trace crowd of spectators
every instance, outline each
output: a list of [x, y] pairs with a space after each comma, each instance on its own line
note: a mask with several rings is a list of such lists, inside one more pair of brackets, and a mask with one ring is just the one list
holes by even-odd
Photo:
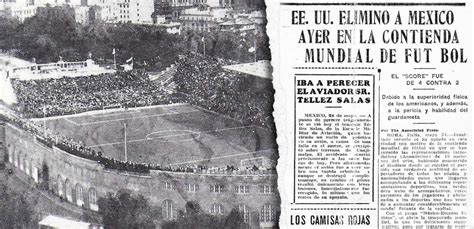
[[121, 172], [128, 172], [142, 174], [149, 174], [151, 170], [155, 170], [175, 172], [202, 173], [234, 173], [238, 172], [242, 173], [255, 172], [274, 172], [274, 169], [258, 171], [261, 169], [255, 167], [247, 168], [237, 168], [233, 166], [215, 167], [197, 166], [199, 165], [187, 166], [162, 166], [158, 164], [144, 163], [139, 163], [128, 161], [122, 161], [106, 157], [100, 151], [96, 151], [91, 148], [86, 146], [82, 143], [79, 143], [68, 137], [61, 135], [43, 127], [42, 125], [31, 121], [20, 118], [14, 115], [0, 114], [0, 120], [10, 123], [34, 135], [36, 140], [50, 148], [55, 147], [67, 153], [80, 157], [95, 161], [104, 166], [104, 168], [114, 170]]
[[171, 95], [158, 85], [153, 83], [149, 80], [148, 75], [140, 71], [126, 71], [109, 74], [104, 74], [91, 76], [71, 77], [66, 77], [55, 79], [31, 80], [27, 81], [13, 80], [12, 84], [17, 96], [19, 108], [22, 113], [32, 117], [54, 116], [78, 113], [93, 110], [104, 109], [104, 107], [136, 107], [160, 104], [168, 104], [173, 102]]
[[[129, 71], [101, 75], [25, 81], [13, 80], [12, 83], [17, 95], [20, 113], [24, 114], [30, 117], [44, 117], [70, 114], [99, 109], [109, 106], [134, 107], [179, 102], [187, 102], [239, 120], [247, 124], [258, 125], [274, 129], [272, 114], [273, 90], [271, 81], [253, 76], [225, 71], [222, 66], [236, 63], [227, 60], [191, 53], [180, 57], [176, 64], [177, 71], [172, 79], [177, 86], [177, 93], [171, 94], [158, 84], [153, 83], [144, 72], [136, 71]], [[118, 160], [106, 157], [101, 153], [58, 133], [54, 133], [38, 124], [12, 115], [6, 115], [4, 119], [35, 135], [39, 142], [49, 147], [56, 147], [70, 154], [96, 161], [106, 168], [121, 171], [140, 173], [148, 173], [152, 170], [158, 170], [201, 173], [216, 172], [220, 173], [256, 171], [256, 168], [236, 168], [232, 166], [213, 168], [208, 168], [200, 166], [164, 167], [155, 164], [139, 163]]]
[[174, 76], [174, 80], [177, 85], [177, 92], [185, 95], [187, 102], [239, 120], [245, 123], [262, 126], [272, 129], [274, 128], [274, 124], [272, 116], [273, 96], [274, 92], [271, 80], [261, 78], [244, 74], [231, 72], [225, 70], [221, 67], [225, 65], [235, 64], [233, 62], [203, 55], [192, 53], [190, 54], [181, 56], [177, 62], [177, 71]]
[[273, 96], [274, 92], [270, 80], [224, 70], [221, 66], [235, 64], [231, 61], [202, 55], [195, 53], [189, 53], [180, 57], [176, 64], [177, 70], [173, 78], [174, 82], [177, 86], [177, 93], [171, 94], [159, 84], [151, 82], [148, 75], [140, 71], [128, 71], [90, 76], [74, 77], [66, 77], [55, 79], [31, 80], [27, 81], [13, 80], [12, 84], [17, 96], [19, 112], [28, 116], [36, 118], [72, 114], [93, 110], [103, 109], [107, 107], [136, 107], [179, 102], [187, 102], [239, 120], [245, 123], [262, 126], [273, 129], [274, 127], [272, 115]]

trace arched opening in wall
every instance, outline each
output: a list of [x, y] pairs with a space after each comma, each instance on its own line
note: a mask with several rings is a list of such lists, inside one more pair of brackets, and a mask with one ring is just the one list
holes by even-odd
[[25, 166], [25, 172], [29, 177], [31, 173], [30, 172], [31, 168], [30, 170], [30, 159], [27, 159], [25, 156], [25, 164], [24, 162]]
[[250, 211], [248, 206], [244, 204], [239, 204], [238, 206], [238, 210], [242, 217], [245, 223], [249, 223], [250, 219]]
[[173, 220], [177, 218], [177, 216], [173, 201], [168, 199], [166, 200], [164, 200], [162, 206], [162, 218], [165, 220]]
[[16, 152], [16, 157], [13, 159], [15, 159], [14, 162], [14, 166], [17, 167], [19, 166], [19, 159], [21, 152], [19, 151]]
[[171, 181], [165, 181], [167, 182], [162, 182], [162, 189], [165, 190], [176, 190], [176, 185]]
[[274, 224], [275, 220], [275, 211], [274, 207], [270, 204], [266, 204], [264, 205], [263, 205], [260, 211], [260, 226], [265, 227], [271, 226]]
[[212, 215], [221, 216], [225, 214], [224, 207], [220, 204], [214, 204], [211, 206], [210, 213]]
[[18, 162], [20, 170], [22, 171], [24, 170], [23, 159], [22, 161], [23, 157], [23, 156], [21, 152], [18, 154]]
[[65, 192], [66, 200], [70, 202], [72, 202], [72, 185], [70, 181], [68, 180], [70, 179], [66, 179], [65, 184], [66, 189]]
[[9, 163], [13, 164], [13, 159], [14, 151], [13, 147], [9, 147], [8, 152], [9, 157], [8, 159]]
[[60, 175], [58, 175], [57, 183], [58, 185], [58, 194], [60, 197], [64, 197], [65, 187], [62, 179]]
[[44, 190], [48, 190], [49, 188], [49, 166], [45, 163], [44, 162], [42, 166], [41, 177], [41, 184], [40, 184], [42, 189]]
[[33, 171], [34, 163], [33, 158], [31, 158], [30, 157], [29, 162], [28, 168], [30, 173], [29, 175], [32, 177], [35, 175], [33, 175]]
[[7, 153], [4, 153], [4, 157], [3, 160], [4, 158], [3, 162], [9, 162], [9, 158], [10, 154], [9, 156], [10, 151], [10, 147], [8, 145], [7, 149]]
[[199, 185], [197, 184], [193, 184], [187, 183], [185, 184], [186, 192], [196, 193], [194, 192], [197, 192], [199, 189]]
[[71, 203], [76, 204], [77, 202], [76, 194], [77, 196], [76, 187], [74, 184], [75, 183], [71, 183]]
[[32, 176], [35, 182], [38, 183], [39, 181], [39, 171], [37, 167], [33, 165], [32, 166]]
[[91, 210], [98, 211], [97, 197], [97, 193], [95, 189], [94, 188], [90, 188], [88, 193], [89, 207]]
[[76, 196], [76, 203], [77, 205], [82, 207], [84, 205], [83, 190], [82, 186], [78, 183], [77, 182], [75, 190]]
[[87, 209], [90, 209], [89, 198], [89, 191], [87, 190], [90, 190], [86, 187], [84, 187], [83, 190], [83, 200], [84, 202], [83, 207]]
[[25, 154], [22, 159], [22, 164], [21, 162], [23, 169], [23, 170], [26, 174], [27, 173], [26, 170], [27, 165], [25, 164], [27, 163], [26, 154]]

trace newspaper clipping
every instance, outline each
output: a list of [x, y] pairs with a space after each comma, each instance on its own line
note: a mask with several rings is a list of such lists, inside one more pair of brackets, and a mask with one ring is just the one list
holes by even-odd
[[276, 142], [276, 131], [272, 115], [274, 98], [269, 40], [266, 31], [266, 1], [260, 0], [0, 0], [0, 229], [26, 228], [53, 229], [220, 229], [279, 228], [280, 200], [277, 185], [278, 146]]
[[269, 30], [276, 95], [274, 116], [276, 120], [280, 158], [278, 163], [279, 185], [282, 204], [280, 226], [287, 228], [424, 228], [428, 229], [473, 228], [472, 198], [472, 109], [471, 105], [472, 77], [472, 7], [470, 2], [412, 1], [399, 2], [279, 1], [268, 5]]

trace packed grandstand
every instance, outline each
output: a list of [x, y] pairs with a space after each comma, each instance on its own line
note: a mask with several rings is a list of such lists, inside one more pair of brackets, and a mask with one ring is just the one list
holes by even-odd
[[151, 81], [146, 73], [137, 70], [90, 76], [74, 77], [65, 77], [57, 79], [29, 80], [30, 81], [13, 80], [12, 83], [18, 98], [18, 110], [27, 116], [39, 118], [79, 113], [87, 111], [103, 109], [109, 107], [137, 107], [180, 102], [187, 102], [247, 123], [273, 128], [271, 112], [273, 101], [273, 90], [270, 80], [260, 79], [266, 86], [259, 88], [253, 87], [255, 77], [248, 76], [223, 70], [221, 66], [231, 64], [232, 61], [191, 53], [180, 57], [176, 64], [177, 68], [173, 80], [178, 86], [176, 91], [170, 93], [169, 89]]
[[16, 92], [19, 104], [19, 110], [23, 113], [31, 117], [55, 116], [79, 113], [92, 110], [97, 110], [112, 106], [130, 107], [147, 106], [159, 104], [167, 104], [172, 102], [170, 95], [156, 84], [150, 82], [146, 74], [141, 71], [129, 71], [106, 74], [77, 77], [65, 77], [57, 79], [29, 80], [30, 81], [16, 80], [11, 81]]
[[[39, 118], [72, 114], [103, 109], [110, 107], [137, 107], [182, 102], [192, 104], [246, 123], [270, 129], [274, 128], [271, 114], [273, 99], [273, 90], [271, 86], [271, 81], [264, 79], [255, 79], [255, 77], [223, 70], [221, 66], [234, 63], [230, 61], [190, 53], [180, 57], [176, 64], [177, 68], [173, 80], [177, 86], [175, 91], [149, 80], [147, 73], [137, 70], [91, 76], [73, 77], [24, 81], [20, 80], [12, 80], [12, 84], [18, 98], [18, 103], [15, 108], [21, 114], [30, 118]], [[216, 169], [199, 166], [163, 166], [156, 164], [122, 161], [104, 156], [102, 152], [93, 149], [70, 138], [54, 132], [42, 126], [41, 122], [35, 122], [9, 115], [4, 115], [3, 119], [35, 135], [38, 141], [48, 147], [55, 147], [74, 155], [96, 161], [106, 168], [125, 172], [148, 173], [152, 170], [160, 170], [182, 172], [204, 173]], [[219, 167], [218, 171], [222, 173], [274, 172], [274, 168], [262, 171], [257, 167], [238, 168], [232, 165]], [[253, 86], [256, 80], [265, 86], [257, 88]]]

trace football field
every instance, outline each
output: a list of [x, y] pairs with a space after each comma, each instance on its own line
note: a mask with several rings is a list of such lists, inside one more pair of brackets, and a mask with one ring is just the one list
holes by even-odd
[[48, 128], [66, 136], [70, 137], [76, 141], [81, 142], [108, 157], [124, 160], [126, 153], [129, 161], [175, 166], [194, 165], [218, 166], [229, 165], [239, 166], [241, 160], [264, 156], [276, 161], [277, 157], [275, 138], [272, 131], [253, 125], [245, 125], [238, 121], [188, 104], [172, 104], [141, 108], [118, 109], [88, 112], [76, 115], [47, 118], [45, 122]]

